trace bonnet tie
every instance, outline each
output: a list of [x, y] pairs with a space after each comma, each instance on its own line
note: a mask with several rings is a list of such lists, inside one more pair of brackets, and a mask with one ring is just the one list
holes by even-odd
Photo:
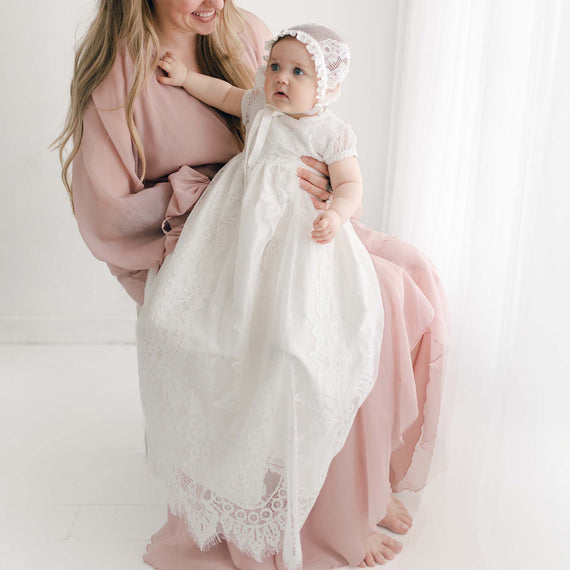
[[270, 127], [272, 118], [276, 116], [284, 114], [271, 106], [266, 104], [263, 110], [257, 113], [257, 114], [250, 129], [251, 134], [256, 138], [253, 146], [247, 153], [245, 161], [245, 171], [247, 176], [247, 170], [255, 164], [259, 157], [265, 144], [265, 141]]

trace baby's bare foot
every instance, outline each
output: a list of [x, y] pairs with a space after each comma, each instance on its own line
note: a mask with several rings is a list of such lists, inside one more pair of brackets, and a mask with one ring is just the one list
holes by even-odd
[[409, 513], [401, 501], [392, 495], [391, 500], [387, 508], [387, 514], [377, 525], [387, 528], [392, 531], [399, 534], [406, 534], [412, 524], [413, 520]]
[[388, 536], [375, 531], [371, 531], [365, 542], [365, 555], [363, 561], [357, 566], [364, 568], [367, 566], [371, 567], [377, 564], [384, 565], [388, 560], [392, 560], [395, 556], [402, 548], [402, 544]]

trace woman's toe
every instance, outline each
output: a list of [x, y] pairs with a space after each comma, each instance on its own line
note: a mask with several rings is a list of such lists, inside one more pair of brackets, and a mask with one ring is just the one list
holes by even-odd
[[383, 542], [384, 546], [389, 548], [392, 552], [397, 553], [402, 549], [403, 545], [399, 542], [395, 540], [390, 537], [386, 536], [385, 540], [383, 540]]
[[383, 553], [379, 551], [376, 551], [374, 554], [374, 558], [376, 562], [377, 563], [382, 565], [386, 564], [387, 560]]
[[368, 566], [371, 567], [375, 566], [375, 564], [374, 557], [372, 553], [367, 553], [365, 557], [365, 561]]
[[395, 554], [390, 548], [386, 547], [384, 547], [380, 552], [383, 557], [388, 560], [392, 560], [395, 558]]
[[406, 512], [400, 514], [400, 518], [402, 521], [403, 522], [409, 526], [411, 526], [413, 521], [412, 517]]
[[399, 529], [405, 531], [406, 531], [409, 529], [410, 525], [406, 523], [406, 522], [404, 519], [400, 518], [399, 519], [397, 523]]

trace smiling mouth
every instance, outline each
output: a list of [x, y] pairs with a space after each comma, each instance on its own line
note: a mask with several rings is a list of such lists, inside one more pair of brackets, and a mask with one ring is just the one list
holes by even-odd
[[217, 11], [213, 10], [209, 10], [211, 11], [203, 12], [192, 12], [192, 15], [203, 21], [208, 21], [212, 20], [215, 16]]

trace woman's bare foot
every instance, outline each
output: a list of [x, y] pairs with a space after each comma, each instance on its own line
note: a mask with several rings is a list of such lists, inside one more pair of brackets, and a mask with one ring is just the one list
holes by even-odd
[[387, 528], [392, 531], [399, 534], [406, 534], [412, 524], [413, 520], [409, 513], [401, 501], [392, 495], [390, 504], [388, 504], [386, 516], [377, 525]]
[[395, 556], [402, 548], [402, 544], [388, 536], [375, 531], [371, 531], [365, 542], [365, 555], [363, 561], [357, 566], [364, 568], [367, 566], [371, 567], [377, 564], [384, 565], [388, 560], [392, 560]]

